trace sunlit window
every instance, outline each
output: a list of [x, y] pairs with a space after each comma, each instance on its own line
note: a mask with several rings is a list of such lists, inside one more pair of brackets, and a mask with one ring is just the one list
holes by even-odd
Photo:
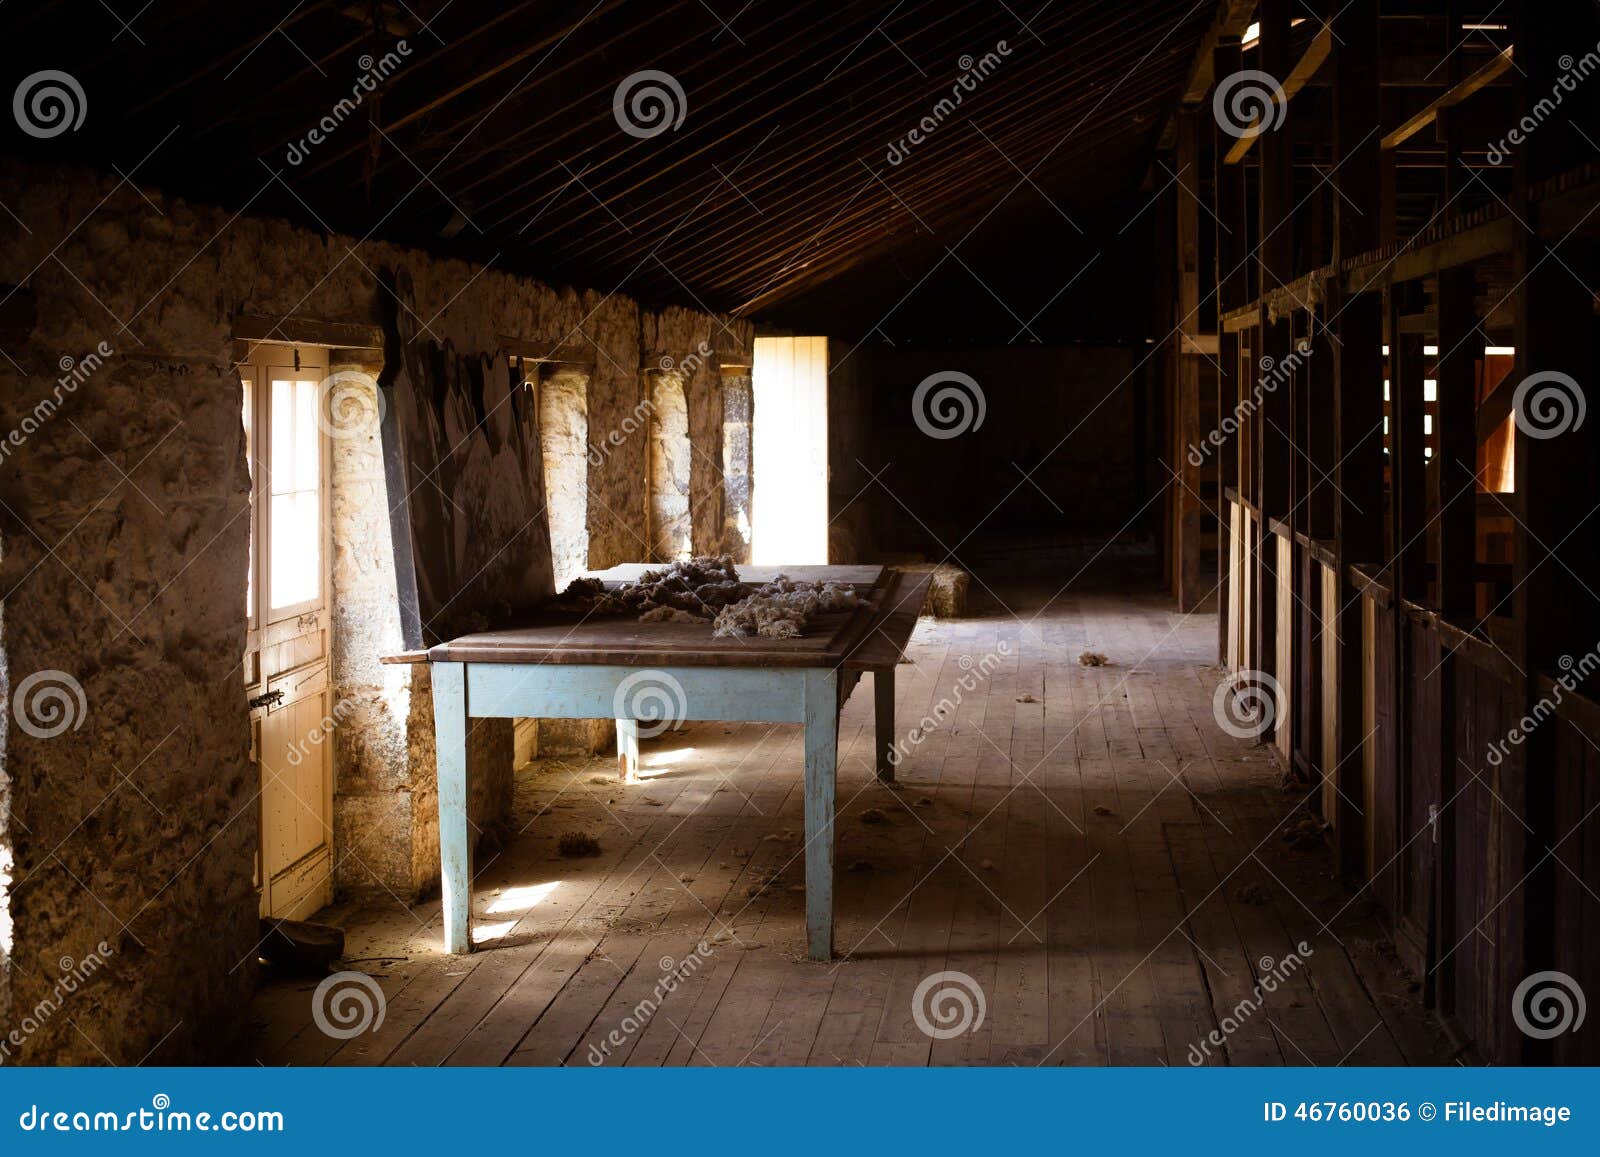
[[827, 424], [828, 353], [826, 337], [755, 338], [752, 377], [755, 413], [762, 416], [753, 424], [753, 560], [760, 564], [822, 564], [828, 561]]
[[269, 478], [271, 540], [269, 588], [270, 609], [274, 610], [314, 599], [320, 592], [320, 438], [316, 416], [317, 384], [315, 380], [273, 378], [271, 399], [272, 415]]

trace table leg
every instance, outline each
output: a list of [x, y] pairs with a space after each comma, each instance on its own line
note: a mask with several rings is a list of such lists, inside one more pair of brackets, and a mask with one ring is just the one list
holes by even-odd
[[893, 667], [875, 669], [873, 673], [877, 759], [877, 779], [886, 783], [894, 781], [895, 773], [893, 758], [895, 738], [895, 671]]
[[435, 717], [437, 785], [445, 950], [455, 955], [471, 952], [471, 852], [467, 815], [466, 694], [463, 663], [436, 662], [430, 665]]
[[811, 669], [806, 671], [805, 708], [805, 882], [808, 958], [815, 960], [831, 959], [833, 944], [834, 820], [838, 720], [837, 675], [833, 669]]
[[616, 719], [619, 778], [626, 783], [637, 782], [639, 753], [638, 742], [638, 722], [632, 719]]

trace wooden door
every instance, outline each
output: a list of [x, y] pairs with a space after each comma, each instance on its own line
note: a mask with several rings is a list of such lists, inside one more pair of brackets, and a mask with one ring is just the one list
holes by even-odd
[[328, 374], [325, 351], [316, 348], [253, 344], [240, 357], [252, 484], [250, 576], [244, 678], [250, 705], [253, 756], [260, 776], [260, 837], [257, 870], [261, 915], [301, 919], [332, 902], [332, 707], [329, 680], [329, 449], [323, 384]]

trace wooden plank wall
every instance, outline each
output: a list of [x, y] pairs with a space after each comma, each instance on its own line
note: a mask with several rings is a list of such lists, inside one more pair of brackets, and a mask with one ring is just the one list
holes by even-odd
[[[1555, 968], [1574, 978], [1584, 994], [1600, 994], [1600, 909], [1586, 889], [1600, 873], [1600, 824], [1584, 824], [1569, 836], [1558, 836], [1555, 854], [1562, 869], [1556, 874]], [[1567, 817], [1588, 817], [1600, 810], [1600, 751], [1583, 725], [1566, 719], [1556, 720], [1556, 793], [1558, 814]], [[1594, 1058], [1573, 1035], [1556, 1038], [1554, 1061], [1563, 1064], [1593, 1064]]]
[[[1600, 573], [1600, 536], [1582, 533], [1600, 478], [1600, 422], [1558, 437], [1515, 427], [1515, 492], [1497, 492], [1486, 515], [1477, 460], [1486, 346], [1515, 346], [1514, 381], [1555, 366], [1578, 382], [1592, 382], [1597, 330], [1591, 290], [1600, 228], [1578, 229], [1600, 194], [1600, 167], [1568, 146], [1600, 131], [1600, 101], [1567, 102], [1560, 115], [1585, 120], [1585, 133], [1544, 133], [1513, 155], [1514, 178], [1502, 229], [1448, 209], [1466, 166], [1455, 108], [1441, 122], [1440, 219], [1414, 238], [1397, 232], [1399, 153], [1435, 147], [1430, 134], [1380, 147], [1398, 107], [1380, 92], [1386, 22], [1378, 0], [1328, 0], [1325, 65], [1311, 69], [1332, 100], [1294, 103], [1293, 136], [1263, 133], [1252, 168], [1231, 163], [1237, 140], [1218, 128], [1210, 143], [1217, 262], [1220, 415], [1242, 407], [1238, 433], [1223, 449], [1220, 660], [1231, 671], [1269, 674], [1281, 689], [1268, 748], [1303, 783], [1330, 828], [1342, 876], [1377, 899], [1397, 950], [1468, 1059], [1492, 1063], [1600, 1063], [1600, 1017], [1547, 1040], [1517, 1021], [1517, 987], [1556, 969], [1594, 1000], [1600, 979], [1600, 675], [1557, 695], [1552, 680], [1600, 637], [1600, 609], [1582, 576]], [[1564, 44], [1596, 42], [1600, 13], [1580, 0], [1507, 0], [1518, 67], [1508, 78], [1510, 111], [1523, 114], [1555, 83]], [[1294, 63], [1291, 4], [1261, 0], [1255, 64], [1277, 76]], [[1330, 196], [1296, 205], [1289, 176], [1309, 155], [1332, 156]], [[1262, 354], [1280, 364], [1308, 336], [1310, 365], [1252, 399]], [[1237, 36], [1224, 29], [1210, 62], [1219, 77], [1241, 68]], [[1497, 518], [1510, 524], [1510, 554], [1485, 555], [1483, 529]], [[1458, 45], [1437, 80], [1441, 92], [1463, 73]], [[1384, 434], [1384, 378], [1392, 382], [1390, 433]], [[1423, 378], [1436, 381], [1437, 409], [1428, 411]], [[1452, 12], [1442, 5], [1432, 18], [1446, 29]], [[1506, 739], [1538, 718], [1523, 741]]]

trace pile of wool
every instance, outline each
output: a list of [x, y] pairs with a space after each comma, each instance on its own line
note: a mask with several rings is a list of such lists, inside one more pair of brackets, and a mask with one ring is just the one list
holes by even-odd
[[713, 635], [717, 637], [737, 637], [792, 638], [801, 636], [810, 618], [819, 613], [853, 610], [862, 603], [852, 587], [840, 583], [798, 582], [780, 574], [771, 582], [758, 587], [747, 597], [720, 610], [715, 619]]
[[569, 586], [567, 594], [590, 600], [590, 608], [597, 614], [634, 614], [643, 622], [709, 622], [719, 609], [743, 597], [745, 593], [730, 555], [691, 558], [644, 572], [638, 580], [611, 592], [586, 587], [581, 591], [575, 590], [580, 580]]

